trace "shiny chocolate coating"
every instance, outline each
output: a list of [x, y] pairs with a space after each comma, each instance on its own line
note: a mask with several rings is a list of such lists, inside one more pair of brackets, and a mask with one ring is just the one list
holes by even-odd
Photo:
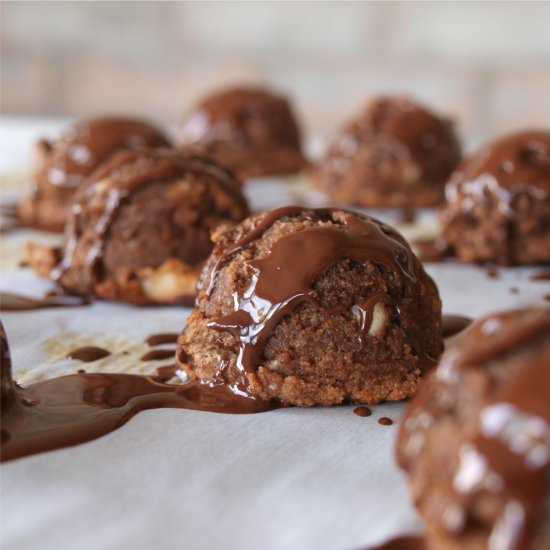
[[[218, 236], [216, 245], [199, 280], [197, 308], [180, 340], [180, 363], [193, 375], [198, 369], [204, 376], [229, 381], [237, 392], [254, 395], [258, 391], [268, 392], [282, 381], [267, 383], [267, 377], [287, 376], [296, 382], [292, 397], [283, 397], [295, 405], [333, 404], [345, 399], [376, 403], [383, 399], [399, 399], [414, 392], [418, 380], [441, 350], [441, 313], [437, 291], [402, 237], [392, 228], [372, 218], [339, 209], [310, 209], [290, 206], [277, 209], [246, 220], [234, 229]], [[370, 387], [368, 381], [378, 367], [387, 374]], [[317, 355], [316, 346], [327, 346], [335, 361]], [[211, 347], [199, 357], [199, 344], [203, 338]], [[302, 383], [312, 393], [305, 398], [297, 389]], [[320, 341], [308, 349], [307, 334]], [[385, 338], [392, 340], [392, 351], [386, 348]], [[286, 347], [297, 350], [287, 354], [281, 350]], [[322, 386], [316, 395], [316, 383]], [[338, 337], [334, 330], [343, 331]]]
[[259, 176], [282, 175], [298, 171], [305, 166], [306, 162], [301, 151], [301, 139], [299, 127], [289, 101], [284, 97], [259, 88], [234, 88], [212, 95], [200, 103], [187, 117], [180, 131], [180, 143], [185, 146], [190, 145], [198, 146], [223, 165], [237, 173], [243, 179]]
[[550, 132], [541, 130], [531, 130], [508, 135], [485, 146], [463, 161], [450, 178], [446, 188], [446, 204], [441, 213], [444, 238], [458, 257], [467, 261], [490, 262], [506, 265], [550, 263]]
[[[95, 294], [106, 299], [97, 286], [116, 279], [121, 272], [138, 274], [139, 270], [158, 267], [172, 260], [180, 262], [184, 269], [198, 270], [211, 249], [210, 232], [220, 223], [238, 221], [247, 215], [248, 208], [239, 183], [233, 175], [204, 156], [167, 149], [135, 149], [118, 152], [94, 172], [76, 194], [66, 229], [66, 241], [61, 262], [52, 275], [61, 286], [79, 294]], [[124, 289], [113, 298], [136, 303], [155, 303], [137, 288], [125, 294]], [[189, 274], [185, 300], [192, 301], [195, 279]]]
[[467, 187], [472, 194], [481, 194], [484, 187], [500, 188], [501, 197], [503, 201], [510, 202], [514, 197], [514, 193], [528, 190], [540, 198], [546, 198], [550, 193], [550, 131], [533, 130], [515, 133], [494, 141], [484, 147], [462, 162], [451, 176], [447, 190], [449, 195], [448, 200], [453, 200], [453, 195], [458, 188]]
[[162, 131], [147, 122], [136, 119], [113, 117], [99, 117], [80, 121], [69, 127], [54, 141], [41, 140], [36, 144], [33, 172], [33, 187], [32, 196], [20, 205], [20, 215], [25, 223], [46, 229], [61, 231], [67, 216], [70, 201], [75, 191], [96, 168], [118, 150], [145, 147], [168, 147], [170, 143]]
[[371, 101], [361, 113], [342, 127], [334, 136], [314, 173], [314, 183], [334, 200], [344, 203], [366, 206], [399, 207], [405, 208], [436, 205], [443, 199], [444, 185], [448, 176], [461, 159], [461, 148], [451, 122], [442, 118], [406, 97], [380, 97]]
[[477, 321], [444, 354], [440, 363], [411, 404], [403, 420], [397, 448], [398, 461], [409, 474], [414, 499], [427, 522], [429, 547], [536, 549], [549, 547], [550, 533], [542, 527], [550, 521], [545, 503], [550, 496], [550, 308], [533, 308], [491, 315]]

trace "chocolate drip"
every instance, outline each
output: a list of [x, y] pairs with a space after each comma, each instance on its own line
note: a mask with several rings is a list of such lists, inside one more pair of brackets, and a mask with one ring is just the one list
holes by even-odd
[[550, 271], [544, 271], [539, 273], [532, 275], [530, 280], [535, 281], [550, 281]]
[[393, 420], [391, 418], [387, 417], [381, 417], [378, 421], [379, 424], [385, 426], [389, 426], [393, 424]]
[[[234, 293], [233, 300], [236, 309], [229, 314], [209, 322], [208, 326], [232, 334], [240, 345], [236, 365], [240, 373], [238, 386], [241, 391], [247, 392], [246, 374], [257, 370], [265, 344], [282, 318], [303, 303], [309, 303], [319, 309], [332, 313], [344, 311], [342, 307], [324, 308], [315, 297], [314, 283], [329, 269], [338, 262], [346, 259], [363, 263], [370, 262], [392, 271], [404, 283], [415, 279], [411, 252], [403, 243], [393, 237], [388, 227], [377, 221], [334, 209], [307, 210], [299, 207], [287, 207], [270, 212], [252, 231], [243, 236], [218, 259], [211, 273], [207, 293], [212, 291], [218, 272], [233, 254], [260, 236], [280, 218], [287, 216], [322, 214], [331, 220], [331, 215], [337, 212], [344, 214], [334, 226], [306, 227], [301, 231], [287, 235], [274, 243], [268, 257], [246, 262], [252, 274], [248, 285]], [[361, 314], [361, 332], [366, 334], [370, 326], [374, 305], [382, 297], [375, 295], [358, 306]]]
[[145, 341], [146, 344], [152, 347], [165, 344], [177, 344], [178, 339], [179, 335], [178, 333], [160, 333], [158, 334], [154, 334], [149, 336]]
[[166, 382], [168, 381], [177, 375], [178, 368], [176, 364], [171, 365], [158, 367], [156, 368], [157, 373], [155, 377], [154, 376], [155, 381], [160, 382]]
[[453, 336], [461, 332], [470, 325], [474, 321], [470, 318], [458, 315], [443, 315], [443, 337], [448, 338]]
[[426, 550], [427, 548], [424, 538], [419, 536], [402, 536], [390, 540], [386, 542], [381, 545], [375, 547], [371, 547], [366, 550]]
[[87, 346], [73, 350], [66, 355], [68, 359], [76, 360], [84, 362], [93, 362], [111, 355], [111, 352], [105, 349], [99, 347], [91, 346]]
[[0, 310], [7, 312], [30, 311], [39, 309], [65, 307], [80, 307], [89, 305], [91, 302], [87, 297], [70, 295], [49, 295], [38, 299], [10, 293], [0, 292]]
[[236, 395], [224, 385], [205, 385], [195, 382], [178, 385], [163, 384], [152, 377], [123, 374], [78, 374], [65, 376], [37, 383], [27, 388], [20, 388], [13, 381], [11, 374], [11, 362], [6, 338], [0, 323], [2, 420], [1, 460], [6, 461], [37, 453], [74, 445], [97, 438], [117, 429], [142, 410], [161, 408], [173, 408], [230, 414], [248, 414], [264, 412], [280, 408], [282, 404], [262, 401]]
[[141, 357], [140, 361], [148, 361], [161, 360], [175, 357], [175, 349], [156, 349], [148, 352]]
[[372, 413], [371, 409], [365, 406], [358, 406], [360, 407], [356, 407], [353, 411], [357, 416], [364, 417], [368, 417], [372, 415]]

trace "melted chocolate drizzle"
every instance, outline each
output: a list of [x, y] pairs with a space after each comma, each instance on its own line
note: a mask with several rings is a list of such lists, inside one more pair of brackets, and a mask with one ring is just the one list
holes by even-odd
[[37, 383], [25, 388], [20, 387], [13, 381], [11, 373], [11, 360], [6, 336], [0, 323], [2, 437], [1, 442], [1, 460], [5, 461], [37, 453], [74, 445], [94, 439], [117, 429], [142, 410], [161, 408], [173, 408], [231, 414], [251, 414], [277, 409], [284, 405], [236, 395], [224, 385], [205, 385], [195, 382], [178, 385], [165, 384], [152, 377], [124, 374], [74, 374]]
[[84, 362], [93, 362], [111, 355], [111, 352], [105, 349], [99, 347], [93, 346], [85, 346], [73, 350], [66, 355], [68, 359], [76, 360]]
[[391, 418], [387, 417], [381, 417], [378, 421], [379, 424], [385, 426], [389, 426], [393, 424], [393, 420]]
[[500, 198], [510, 204], [516, 193], [529, 189], [540, 198], [547, 197], [550, 192], [550, 132], [533, 130], [512, 134], [489, 144], [461, 164], [451, 178], [450, 186], [459, 185], [466, 181], [471, 188], [473, 192], [481, 197], [483, 188], [488, 187], [499, 194]]
[[[235, 366], [238, 370], [236, 391], [248, 393], [248, 383], [245, 374], [256, 371], [266, 343], [281, 319], [301, 304], [306, 302], [330, 314], [343, 311], [343, 307], [324, 308], [315, 297], [314, 284], [327, 270], [341, 260], [347, 259], [363, 263], [369, 262], [383, 266], [397, 275], [404, 283], [416, 280], [411, 253], [405, 244], [393, 237], [386, 226], [378, 221], [335, 209], [308, 210], [300, 207], [286, 207], [270, 211], [255, 228], [247, 233], [219, 257], [211, 273], [207, 294], [212, 291], [218, 273], [231, 256], [259, 237], [280, 218], [287, 216], [307, 215], [323, 215], [330, 219], [333, 213], [339, 212], [345, 214], [338, 221], [338, 225], [307, 227], [300, 231], [289, 234], [275, 242], [267, 257], [246, 262], [251, 274], [248, 286], [237, 291], [233, 294], [234, 312], [209, 322], [209, 327], [232, 334], [240, 347]], [[390, 299], [378, 292], [361, 304], [355, 304], [361, 314], [361, 330], [364, 338], [371, 324], [374, 306], [378, 301]], [[221, 376], [230, 365], [222, 364], [220, 371]]]
[[11, 293], [0, 292], [0, 310], [7, 312], [16, 312], [29, 311], [48, 308], [69, 307], [80, 307], [90, 305], [91, 301], [86, 297], [67, 294], [59, 295], [47, 295], [42, 298], [33, 298]]
[[37, 151], [43, 158], [39, 164], [40, 168], [45, 165], [45, 170], [37, 172], [36, 176], [42, 178], [50, 185], [57, 187], [77, 188], [91, 172], [117, 150], [132, 149], [150, 146], [155, 147], [169, 147], [170, 143], [159, 129], [143, 121], [133, 119], [100, 117], [92, 119], [80, 121], [66, 129], [59, 139], [53, 142], [42, 140], [37, 143]]
[[426, 550], [427, 548], [424, 538], [420, 536], [402, 536], [387, 541], [379, 546], [373, 547], [368, 548], [367, 550]]
[[368, 417], [372, 415], [372, 412], [370, 408], [365, 406], [357, 406], [353, 411], [357, 416], [364, 417]]
[[531, 280], [534, 281], [550, 281], [550, 271], [544, 271], [539, 273], [538, 273], [531, 276]]
[[161, 360], [175, 357], [175, 349], [156, 349], [148, 352], [143, 355], [140, 359], [142, 361], [150, 361]]
[[177, 344], [178, 339], [179, 335], [178, 333], [160, 333], [154, 334], [149, 336], [144, 342], [151, 347], [166, 344]]

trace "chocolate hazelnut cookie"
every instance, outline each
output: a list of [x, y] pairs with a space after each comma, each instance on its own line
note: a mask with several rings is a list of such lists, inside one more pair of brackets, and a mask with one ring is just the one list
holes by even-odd
[[229, 384], [235, 391], [265, 400], [276, 399], [299, 406], [332, 405], [347, 402], [376, 403], [385, 400], [401, 400], [414, 394], [424, 373], [442, 351], [441, 304], [436, 287], [402, 236], [392, 228], [374, 219], [341, 209], [308, 209], [300, 207], [286, 207], [251, 217], [233, 228], [219, 228], [214, 234], [215, 247], [200, 277], [195, 311], [179, 341], [178, 360], [181, 368], [191, 377], [212, 384]]
[[443, 201], [445, 181], [461, 159], [461, 148], [451, 122], [437, 115], [407, 98], [401, 97], [381, 97], [370, 102], [360, 114], [345, 125], [335, 134], [318, 166], [313, 172], [313, 183], [336, 202], [369, 207], [394, 207], [407, 208], [435, 206]]
[[103, 162], [118, 150], [149, 146], [154, 147], [167, 147], [169, 143], [163, 132], [147, 122], [134, 119], [103, 117], [80, 121], [66, 129], [59, 139], [52, 142], [41, 140], [36, 144], [33, 171], [33, 184], [31, 195], [19, 205], [19, 216], [25, 225], [56, 232], [62, 232], [69, 214], [69, 204], [75, 192], [89, 175]]
[[237, 223], [249, 213], [240, 185], [232, 175], [207, 158], [165, 149], [142, 149], [118, 152], [83, 184], [75, 195], [65, 233], [66, 241], [59, 259], [52, 250], [37, 246], [30, 247], [30, 263], [41, 274], [55, 279], [58, 284], [73, 293], [94, 295], [102, 299], [128, 302], [137, 304], [172, 303], [192, 304], [197, 277], [212, 248], [210, 233], [220, 224]]
[[491, 315], [476, 322], [444, 354], [438, 367], [428, 377], [408, 409], [402, 423], [397, 450], [398, 461], [408, 474], [414, 501], [426, 522], [429, 550], [487, 549], [540, 550], [550, 547], [550, 308], [533, 308]]
[[226, 167], [232, 170], [243, 179], [264, 176], [284, 175], [294, 173], [305, 167], [307, 163], [302, 153], [300, 130], [289, 101], [284, 97], [263, 89], [253, 88], [236, 88], [226, 90], [206, 98], [189, 114], [180, 132], [180, 143], [185, 146], [191, 145], [200, 147], [210, 156]]

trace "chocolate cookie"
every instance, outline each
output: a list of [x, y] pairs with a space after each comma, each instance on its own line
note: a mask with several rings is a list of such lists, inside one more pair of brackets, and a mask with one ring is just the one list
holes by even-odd
[[192, 145], [201, 147], [209, 155], [244, 179], [261, 176], [293, 174], [305, 167], [306, 162], [301, 150], [300, 130], [288, 99], [266, 90], [251, 88], [237, 88], [223, 91], [209, 97], [199, 104], [188, 116], [180, 132], [180, 142], [185, 146]]
[[457, 256], [465, 261], [482, 262], [492, 262], [504, 265], [550, 263], [550, 131], [527, 131], [504, 137], [486, 146], [465, 160], [452, 175], [446, 189], [447, 202], [442, 212], [443, 234]]
[[157, 147], [169, 146], [169, 142], [161, 131], [148, 123], [133, 119], [104, 117], [81, 121], [71, 126], [54, 142], [43, 140], [39, 141], [36, 146], [33, 170], [33, 186], [31, 195], [19, 205], [19, 215], [24, 224], [42, 229], [59, 232], [63, 231], [69, 212], [69, 204], [76, 190], [93, 171], [117, 150], [148, 146]]
[[437, 205], [444, 199], [444, 185], [450, 173], [460, 161], [461, 149], [451, 123], [407, 98], [397, 97], [384, 97], [372, 100], [359, 115], [344, 126], [332, 139], [324, 156], [313, 173], [313, 183], [333, 200], [345, 204], [379, 207], [420, 207]]
[[550, 546], [550, 308], [532, 308], [488, 316], [472, 325], [443, 356], [437, 369], [431, 373], [410, 406], [402, 423], [397, 450], [398, 462], [408, 473], [414, 500], [427, 524], [427, 541], [430, 549], [519, 549], [542, 550]]
[[66, 241], [60, 263], [54, 268], [55, 255], [40, 247], [31, 248], [30, 263], [42, 274], [51, 276], [63, 287], [74, 293], [95, 295], [100, 298], [141, 304], [158, 303], [192, 303], [195, 293], [195, 284], [204, 261], [212, 249], [210, 232], [220, 224], [238, 222], [249, 213], [239, 184], [232, 175], [208, 159], [165, 149], [142, 149], [118, 152], [92, 175], [75, 195], [66, 229]]
[[215, 247], [200, 277], [195, 311], [179, 341], [178, 361], [189, 376], [210, 383], [228, 383], [235, 391], [266, 400], [275, 399], [302, 406], [332, 405], [344, 402], [377, 403], [384, 400], [400, 400], [414, 394], [425, 371], [442, 350], [441, 305], [436, 286], [426, 273], [406, 242], [394, 229], [374, 219], [339, 209], [307, 209], [299, 207], [286, 207], [249, 218], [234, 228], [217, 230], [214, 235]]

